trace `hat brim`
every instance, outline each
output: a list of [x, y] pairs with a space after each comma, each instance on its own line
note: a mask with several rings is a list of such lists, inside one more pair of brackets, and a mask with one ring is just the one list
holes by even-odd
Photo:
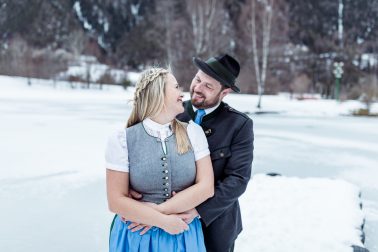
[[225, 80], [216, 74], [208, 65], [208, 64], [200, 59], [193, 57], [193, 62], [197, 68], [201, 70], [205, 73], [218, 81], [224, 86], [228, 88], [230, 88], [234, 91], [238, 93], [240, 93], [240, 89], [232, 83], [232, 84], [229, 83]]

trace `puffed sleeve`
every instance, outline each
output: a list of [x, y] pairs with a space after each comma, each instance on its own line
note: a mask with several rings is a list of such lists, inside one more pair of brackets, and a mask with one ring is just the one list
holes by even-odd
[[187, 131], [189, 139], [193, 148], [195, 159], [196, 161], [208, 155], [210, 155], [207, 139], [204, 133], [202, 128], [191, 120], [188, 125], [187, 127]]
[[111, 135], [108, 139], [108, 141], [105, 152], [105, 157], [106, 167], [107, 169], [119, 171], [124, 172], [129, 172], [128, 152], [127, 147], [126, 135], [126, 131], [127, 130], [124, 129], [117, 131]]

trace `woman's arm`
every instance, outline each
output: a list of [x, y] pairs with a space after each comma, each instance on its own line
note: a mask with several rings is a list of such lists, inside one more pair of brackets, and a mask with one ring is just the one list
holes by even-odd
[[173, 197], [165, 202], [157, 206], [157, 210], [163, 213], [168, 214], [182, 213], [195, 207], [214, 195], [214, 177], [212, 165], [211, 160], [209, 155], [208, 155], [196, 161], [196, 179], [195, 184], [178, 193]]
[[170, 234], [176, 234], [188, 229], [188, 225], [181, 219], [174, 215], [166, 215], [142, 203], [127, 197], [129, 189], [129, 173], [107, 169], [106, 173], [107, 193], [109, 210], [124, 217], [128, 220], [162, 228]]

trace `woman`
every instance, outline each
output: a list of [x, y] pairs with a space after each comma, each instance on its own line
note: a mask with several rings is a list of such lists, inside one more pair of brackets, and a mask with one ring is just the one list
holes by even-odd
[[[133, 109], [127, 124], [127, 128], [120, 131], [110, 137], [106, 151], [107, 185], [107, 193], [109, 209], [116, 214], [110, 236], [110, 251], [205, 251], [201, 222], [196, 218], [189, 225], [177, 215], [191, 209], [203, 202], [214, 194], [214, 177], [206, 138], [201, 128], [193, 122], [185, 124], [174, 118], [185, 110], [182, 105], [182, 94], [176, 79], [168, 70], [160, 68], [153, 68], [143, 72], [136, 86]], [[131, 222], [140, 223], [154, 227], [145, 234], [141, 235], [128, 229]], [[143, 194], [142, 202], [127, 197], [130, 188]], [[121, 216], [128, 220], [123, 223]], [[173, 191], [177, 193], [172, 197]]]

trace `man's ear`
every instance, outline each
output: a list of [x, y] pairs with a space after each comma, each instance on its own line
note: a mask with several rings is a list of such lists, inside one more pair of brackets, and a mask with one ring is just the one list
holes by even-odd
[[229, 94], [232, 90], [231, 88], [227, 88], [222, 91], [221, 92], [221, 96], [222, 98]]

